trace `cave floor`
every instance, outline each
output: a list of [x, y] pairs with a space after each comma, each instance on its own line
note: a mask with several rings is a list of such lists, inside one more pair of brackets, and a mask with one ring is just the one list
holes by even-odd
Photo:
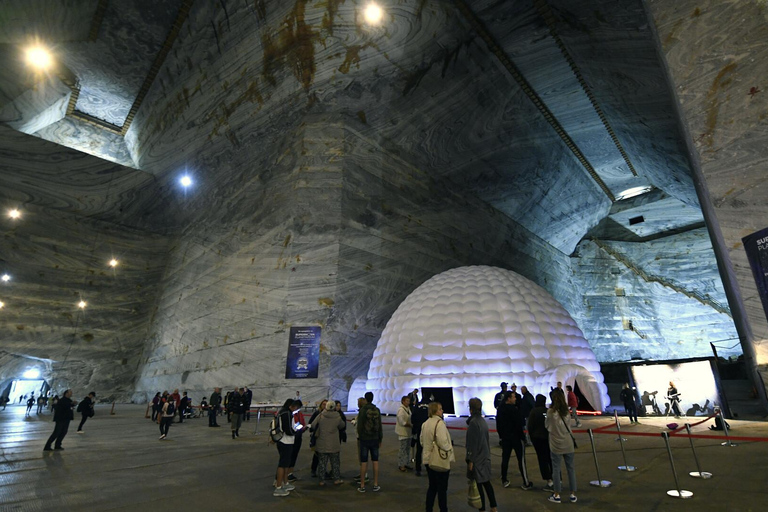
[[[306, 441], [298, 460], [296, 489], [286, 498], [273, 498], [271, 485], [277, 460], [276, 448], [267, 444], [265, 434], [254, 435], [255, 419], [243, 425], [240, 439], [232, 440], [225, 418], [220, 429], [208, 428], [206, 419], [195, 419], [172, 425], [168, 439], [160, 442], [158, 427], [145, 417], [145, 405], [117, 405], [113, 416], [109, 406], [97, 406], [96, 416], [85, 423], [85, 434], [77, 435], [74, 421], [64, 442], [65, 451], [43, 452], [42, 448], [53, 427], [50, 413], [24, 418], [25, 407], [13, 405], [0, 412], [0, 511], [86, 510], [90, 511], [177, 510], [187, 511], [250, 510], [382, 510], [423, 511], [428, 479], [397, 471], [397, 442], [391, 417], [386, 419], [379, 493], [355, 491], [356, 457], [352, 442], [342, 446], [343, 485], [321, 487], [309, 476], [310, 453]], [[668, 457], [661, 434], [668, 419], [641, 419], [642, 425], [624, 428], [628, 432], [655, 433], [649, 437], [628, 436], [625, 446], [628, 463], [639, 468], [631, 473], [616, 470], [623, 462], [616, 432], [595, 436], [602, 478], [613, 482], [610, 488], [591, 487], [588, 481], [597, 479], [587, 434], [577, 432], [577, 457], [578, 503], [549, 504], [532, 447], [526, 450], [529, 474], [537, 490], [524, 492], [514, 456], [509, 469], [513, 486], [504, 490], [499, 482], [500, 451], [495, 434], [491, 433], [494, 486], [500, 510], [540, 510], [576, 506], [589, 510], [615, 510], [620, 506], [633, 510], [763, 510], [768, 496], [762, 477], [768, 458], [768, 442], [739, 441], [736, 447], [721, 447], [721, 439], [695, 439], [702, 470], [714, 473], [713, 479], [703, 481], [689, 477], [687, 472], [696, 470], [688, 439], [672, 437], [671, 444], [682, 488], [694, 492], [692, 499], [680, 500], [666, 496], [666, 491], [675, 487]], [[466, 480], [463, 476], [464, 463], [458, 462], [450, 475], [448, 503], [450, 510], [472, 510], [466, 503]], [[768, 423], [730, 420], [733, 436], [768, 438]], [[464, 458], [464, 430], [452, 430], [458, 461]], [[610, 423], [610, 418], [583, 417], [582, 428], [596, 428]], [[694, 428], [694, 434], [723, 436], [705, 429], [712, 421]], [[449, 426], [464, 427], [465, 418], [448, 419]], [[259, 430], [265, 431], [269, 422], [262, 419]]]

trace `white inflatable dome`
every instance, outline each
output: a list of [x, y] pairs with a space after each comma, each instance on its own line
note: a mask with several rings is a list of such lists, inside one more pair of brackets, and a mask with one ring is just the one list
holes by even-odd
[[403, 301], [387, 324], [374, 352], [367, 378], [356, 380], [351, 387], [348, 402], [352, 408], [366, 391], [374, 392], [375, 402], [384, 413], [396, 413], [401, 397], [415, 388], [432, 387], [452, 387], [456, 414], [467, 414], [469, 398], [482, 398], [485, 414], [494, 414], [493, 399], [502, 381], [526, 386], [534, 394], [545, 394], [560, 381], [565, 385], [577, 383], [580, 391], [596, 410], [604, 410], [610, 402], [598, 362], [582, 333], [568, 312], [544, 289], [515, 272], [489, 266], [473, 266], [453, 269], [433, 277], [420, 286]]

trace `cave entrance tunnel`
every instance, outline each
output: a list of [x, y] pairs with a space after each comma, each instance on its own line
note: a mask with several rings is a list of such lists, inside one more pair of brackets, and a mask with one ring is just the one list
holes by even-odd
[[574, 386], [573, 389], [575, 393], [579, 400], [578, 411], [585, 411], [594, 412], [595, 410], [591, 403], [587, 399], [581, 391], [579, 387], [578, 382], [574, 382]]
[[[19, 397], [26, 395], [28, 399], [34, 391], [35, 398], [45, 394], [50, 388], [45, 380], [41, 379], [18, 379], [12, 381], [9, 387], [5, 391], [3, 395], [7, 394], [11, 404], [19, 404]], [[21, 401], [26, 404], [25, 400]]]

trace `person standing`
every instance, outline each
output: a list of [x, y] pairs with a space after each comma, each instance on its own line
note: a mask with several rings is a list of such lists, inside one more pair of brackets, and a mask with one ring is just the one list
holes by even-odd
[[491, 457], [488, 425], [482, 414], [482, 401], [478, 398], [470, 398], [469, 403], [470, 416], [467, 421], [468, 426], [466, 437], [466, 460], [469, 472], [477, 483], [481, 501], [480, 512], [485, 511], [485, 493], [488, 495], [491, 512], [497, 512], [497, 504], [493, 487], [491, 483]]
[[521, 386], [521, 390], [522, 394], [521, 399], [519, 406], [519, 409], [524, 422], [527, 422], [527, 418], [529, 417], [531, 411], [535, 406], [535, 401], [534, 397], [530, 392], [526, 386]]
[[25, 416], [29, 417], [30, 415], [31, 410], [35, 403], [35, 399], [33, 394], [27, 401], [26, 405], [27, 405], [26, 409]]
[[495, 395], [494, 400], [494, 408], [498, 411], [499, 406], [504, 402], [508, 384], [507, 382], [500, 382], [501, 391]]
[[160, 404], [161, 396], [160, 392], [156, 392], [156, 394], [152, 400], [152, 408], [151, 421], [157, 421], [157, 417], [160, 410]]
[[[310, 428], [310, 447], [313, 453], [313, 456], [311, 464], [311, 475], [313, 478], [318, 476], [317, 471], [319, 463], [319, 457], [316, 451], [316, 437], [313, 428]], [[327, 403], [327, 399], [323, 399], [318, 406], [317, 403], [315, 409], [309, 420], [309, 424], [312, 425], [317, 417], [324, 411]], [[320, 478], [325, 478], [325, 468], [322, 468]], [[294, 402], [302, 402], [299, 400], [294, 400]]]
[[[37, 406], [36, 413], [37, 415], [42, 414], [45, 403], [45, 399], [42, 395], [38, 397], [37, 402]], [[0, 398], [0, 401], [2, 401], [2, 398]]]
[[378, 408], [373, 404], [374, 394], [369, 391], [364, 394], [365, 403], [359, 411], [356, 425], [358, 436], [360, 443], [360, 487], [358, 487], [358, 492], [366, 492], [365, 479], [369, 454], [371, 459], [373, 468], [373, 492], [379, 492], [380, 488], [378, 480], [379, 474], [379, 452], [383, 438], [383, 432], [381, 424], [381, 414]]
[[518, 461], [518, 465], [523, 481], [522, 490], [529, 490], [534, 486], [528, 479], [525, 455], [525, 436], [523, 419], [516, 404], [518, 396], [509, 390], [505, 396], [505, 401], [500, 406], [497, 413], [497, 429], [502, 442], [501, 476], [503, 487], [509, 487], [508, 473], [509, 461], [513, 449]]
[[296, 409], [293, 399], [287, 399], [282, 408], [278, 411], [277, 416], [281, 431], [283, 435], [276, 443], [279, 455], [278, 467], [276, 475], [275, 488], [272, 496], [281, 497], [289, 496], [290, 491], [294, 490], [295, 486], [288, 481], [287, 477], [289, 468], [291, 463], [291, 459], [295, 437], [295, 433], [293, 413]]
[[622, 390], [620, 394], [620, 398], [624, 405], [625, 411], [630, 419], [630, 424], [638, 424], [636, 401], [635, 400], [635, 393], [634, 389], [630, 388], [629, 383], [625, 383]]
[[576, 493], [577, 487], [574, 462], [575, 442], [567, 421], [568, 415], [568, 407], [561, 392], [555, 390], [549, 394], [552, 402], [545, 419], [545, 426], [548, 431], [554, 481], [554, 493], [549, 497], [549, 501], [560, 504], [561, 500], [560, 494], [562, 488], [561, 475], [561, 466], [564, 459], [567, 471], [571, 493], [569, 499], [574, 504], [577, 500]]
[[514, 394], [515, 396], [515, 405], [519, 410], [519, 406], [520, 408], [522, 402], [522, 398], [521, 394], [517, 392], [517, 387], [515, 383], [512, 383], [511, 387], [510, 388], [510, 392]]
[[296, 425], [295, 432], [294, 443], [292, 447], [292, 452], [290, 465], [287, 470], [287, 482], [293, 482], [299, 479], [293, 474], [293, 473], [302, 444], [303, 433], [307, 424], [304, 416], [301, 410], [303, 403], [299, 400], [294, 400], [292, 406], [294, 409], [293, 415], [294, 419], [294, 424]]
[[567, 405], [569, 409], [572, 418], [574, 419], [575, 425], [577, 428], [581, 426], [580, 420], [579, 420], [577, 412], [577, 408], [579, 403], [579, 399], [573, 391], [572, 386], [566, 384], [567, 400]]
[[180, 412], [180, 406], [181, 396], [178, 389], [174, 389], [173, 393], [170, 395], [170, 399], [172, 399], [175, 403], [175, 408], [176, 412]]
[[[340, 473], [340, 453], [341, 445], [339, 437], [339, 433], [347, 427], [344, 420], [340, 417], [335, 409], [335, 403], [332, 401], [327, 401], [325, 409], [316, 418], [312, 426], [315, 431], [316, 441], [316, 452], [319, 458], [319, 466], [325, 471], [326, 467], [330, 462], [332, 478], [335, 486], [343, 483]], [[320, 478], [320, 486], [325, 485], [324, 478]]]
[[423, 459], [427, 472], [429, 484], [426, 499], [426, 512], [432, 512], [434, 505], [435, 497], [437, 497], [439, 507], [441, 512], [447, 512], [447, 490], [450, 471], [440, 471], [430, 466], [430, 462], [439, 457], [444, 458], [442, 452], [447, 452], [446, 456], [450, 457], [449, 462], [455, 461], [452, 448], [452, 441], [448, 430], [443, 419], [443, 409], [440, 402], [431, 402], [429, 406], [429, 419], [422, 425], [421, 436], [421, 443], [424, 448], [423, 453]]
[[83, 432], [82, 428], [86, 421], [95, 414], [94, 410], [96, 393], [92, 391], [81, 401], [76, 410], [81, 413], [81, 421], [77, 429], [77, 434], [82, 434]]
[[243, 401], [245, 409], [244, 415], [245, 421], [250, 421], [251, 414], [250, 409], [252, 402], [253, 393], [246, 385], [244, 388]]
[[413, 410], [419, 405], [419, 392], [418, 388], [414, 388], [414, 389], [408, 396], [410, 399], [410, 405], [411, 411], [413, 414]]
[[396, 414], [396, 419], [395, 432], [398, 437], [399, 442], [398, 463], [398, 468], [401, 472], [405, 472], [411, 469], [408, 465], [410, 457], [411, 427], [412, 427], [411, 420], [410, 397], [404, 395], [401, 399], [401, 405]]
[[188, 393], [185, 391], [179, 403], [179, 423], [183, 423], [183, 420], [185, 416], [186, 412], [189, 407], [190, 401], [189, 403]]
[[211, 395], [210, 399], [208, 415], [209, 421], [209, 427], [220, 427], [217, 422], [217, 415], [220, 408], [221, 402], [221, 388], [216, 387]]
[[528, 416], [527, 427], [530, 438], [536, 453], [541, 475], [546, 482], [546, 484], [543, 490], [552, 492], [554, 490], [552, 478], [552, 465], [551, 454], [549, 448], [549, 439], [548, 432], [545, 426], [545, 418], [547, 413], [546, 402], [546, 398], [543, 394], [538, 394], [535, 399], [535, 405]]
[[244, 410], [243, 401], [243, 397], [240, 391], [244, 391], [243, 389], [239, 390], [236, 387], [229, 396], [229, 399], [227, 407], [231, 425], [232, 439], [239, 437], [239, 429], [242, 424], [242, 417]]
[[161, 432], [160, 440], [166, 439], [169, 431], [170, 426], [173, 422], [176, 411], [176, 403], [171, 394], [169, 395], [162, 407], [160, 422], [160, 434]]
[[416, 444], [416, 452], [414, 458], [414, 474], [417, 476], [421, 476], [421, 472], [423, 453], [423, 446], [420, 437], [423, 424], [428, 420], [428, 404], [418, 404], [413, 410], [411, 418], [412, 428], [412, 434]]
[[676, 419], [681, 416], [681, 412], [679, 406], [680, 399], [680, 395], [674, 383], [670, 380], [669, 385], [670, 387], [668, 388], [667, 397], [671, 404], [671, 409]]
[[52, 451], [51, 444], [55, 442], [53, 450], [65, 450], [62, 446], [62, 442], [68, 431], [70, 421], [74, 420], [74, 415], [73, 408], [75, 404], [71, 399], [72, 393], [72, 389], [67, 389], [62, 397], [59, 399], [54, 408], [54, 417], [55, 427], [53, 432], [45, 444], [44, 451]]

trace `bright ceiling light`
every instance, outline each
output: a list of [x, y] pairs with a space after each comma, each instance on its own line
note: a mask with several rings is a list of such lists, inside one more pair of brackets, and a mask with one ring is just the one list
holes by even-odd
[[53, 61], [52, 57], [49, 51], [43, 47], [39, 46], [36, 46], [26, 49], [26, 59], [28, 64], [43, 71], [52, 65]]
[[113, 258], [109, 261], [109, 265], [114, 268], [115, 267], [119, 264], [118, 260], [117, 260]]
[[40, 377], [40, 371], [36, 369], [31, 369], [29, 370], [28, 370], [23, 373], [23, 377], [26, 379], [36, 379]]
[[21, 214], [21, 212], [17, 209], [11, 209], [13, 210], [9, 210], [8, 215], [11, 219], [16, 219], [20, 218]]
[[2, 309], [3, 308], [5, 304], [1, 301], [0, 302], [0, 309]]
[[7, 282], [11, 280], [11, 276], [8, 274], [3, 274], [1, 278], [3, 282]]
[[635, 187], [629, 188], [621, 192], [617, 196], [617, 200], [622, 200], [638, 196], [648, 192], [653, 188], [650, 186], [639, 186]]
[[87, 305], [88, 304], [84, 301], [82, 300], [78, 303], [78, 307], [82, 309], [84, 309]]
[[188, 187], [192, 185], [192, 180], [188, 175], [184, 175], [180, 180], [180, 184], [184, 187]]
[[375, 3], [371, 2], [366, 7], [364, 10], [364, 17], [367, 23], [373, 25], [378, 25], [381, 21], [383, 17], [383, 11], [381, 7]]

